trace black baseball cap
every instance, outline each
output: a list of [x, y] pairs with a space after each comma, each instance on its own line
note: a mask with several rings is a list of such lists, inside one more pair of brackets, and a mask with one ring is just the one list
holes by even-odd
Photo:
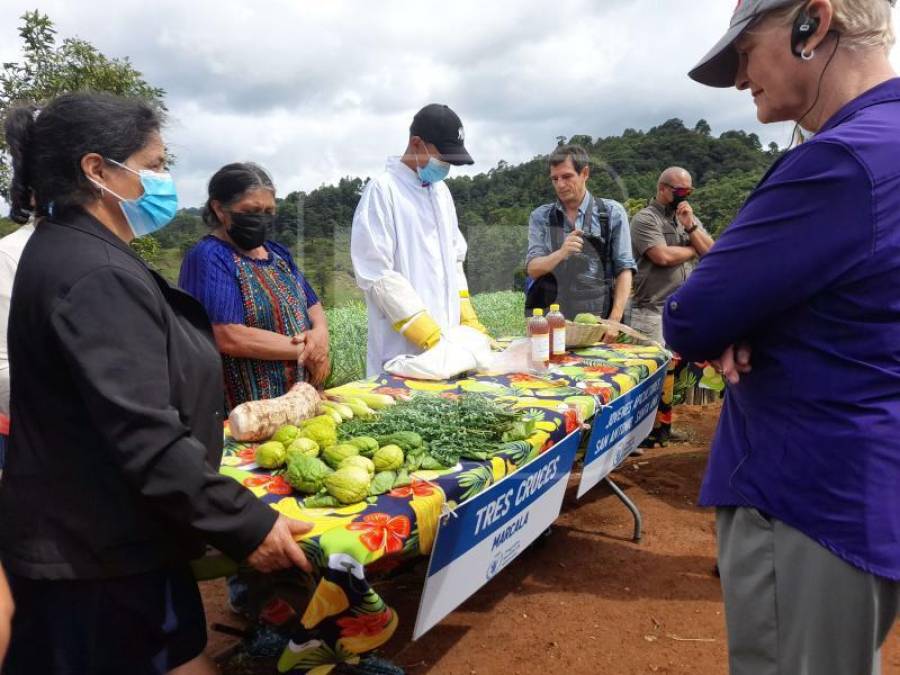
[[435, 145], [441, 155], [441, 159], [453, 165], [472, 165], [474, 161], [464, 146], [465, 135], [462, 123], [458, 115], [446, 105], [433, 103], [426, 106], [417, 112], [413, 119], [410, 129], [410, 134], [418, 136], [427, 142]]

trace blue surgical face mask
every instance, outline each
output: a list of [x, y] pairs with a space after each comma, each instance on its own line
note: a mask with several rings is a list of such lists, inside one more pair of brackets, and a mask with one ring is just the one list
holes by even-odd
[[444, 180], [449, 174], [450, 168], [450, 164], [431, 156], [426, 147], [425, 149], [428, 159], [424, 167], [417, 167], [417, 173], [421, 181], [425, 184], [435, 184]]
[[107, 187], [93, 181], [101, 189], [108, 191], [120, 200], [119, 205], [136, 238], [148, 235], [166, 226], [175, 216], [178, 206], [178, 199], [173, 179], [169, 173], [157, 172], [145, 169], [136, 171], [115, 160], [105, 160], [139, 176], [144, 193], [137, 199], [128, 200], [115, 193]]

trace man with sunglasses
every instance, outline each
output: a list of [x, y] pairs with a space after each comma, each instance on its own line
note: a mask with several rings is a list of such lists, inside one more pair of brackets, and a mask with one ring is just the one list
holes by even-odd
[[689, 172], [679, 167], [670, 167], [661, 174], [656, 195], [647, 207], [636, 214], [631, 223], [631, 235], [634, 256], [638, 267], [635, 283], [631, 326], [662, 344], [664, 340], [662, 330], [662, 314], [666, 299], [684, 283], [694, 268], [696, 259], [706, 254], [712, 246], [713, 240], [696, 217], [687, 199], [693, 191], [692, 178]]

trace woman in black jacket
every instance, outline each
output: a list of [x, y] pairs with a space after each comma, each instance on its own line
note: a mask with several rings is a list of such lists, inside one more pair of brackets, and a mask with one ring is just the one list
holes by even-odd
[[213, 670], [202, 654], [206, 639], [202, 602], [187, 563], [207, 542], [262, 571], [308, 565], [295, 539], [311, 526], [281, 517], [234, 481], [216, 472], [222, 451], [222, 365], [203, 306], [147, 268], [128, 243], [165, 225], [175, 213], [178, 199], [166, 167], [158, 114], [144, 103], [101, 94], [75, 94], [58, 97], [41, 111], [26, 107], [9, 112], [5, 135], [13, 158], [12, 219], [23, 223], [33, 208], [39, 224], [21, 258], [14, 287], [9, 323], [13, 424], [7, 464], [0, 485], [0, 552], [16, 604], [11, 643], [3, 673], [205, 673]]

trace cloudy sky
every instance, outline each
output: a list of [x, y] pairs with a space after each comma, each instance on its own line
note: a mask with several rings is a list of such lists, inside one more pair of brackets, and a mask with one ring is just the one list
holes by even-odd
[[[18, 18], [26, 9], [39, 8], [54, 20], [60, 37], [77, 36], [90, 41], [108, 56], [129, 57], [150, 83], [165, 88], [172, 117], [165, 138], [179, 158], [175, 173], [184, 206], [201, 204], [209, 176], [225, 162], [247, 159], [258, 161], [273, 172], [280, 194], [334, 182], [342, 176], [370, 176], [382, 169], [385, 157], [402, 152], [412, 114], [426, 102], [446, 102], [460, 114], [466, 127], [467, 145], [476, 162], [471, 172], [486, 171], [502, 159], [514, 164], [549, 150], [558, 135], [615, 135], [627, 128], [647, 129], [675, 116], [692, 126], [700, 117], [709, 120], [715, 134], [735, 127], [758, 133], [764, 142], [789, 143], [790, 125], [759, 126], [749, 93], [705, 88], [690, 81], [685, 74], [726, 29], [735, 0], [698, 0], [678, 3], [653, 0], [519, 0], [493, 3], [457, 0], [451, 2], [334, 0], [119, 0], [114, 3], [73, 0], [0, 0], [0, 62], [19, 59]], [[900, 67], [900, 52], [894, 51], [894, 64]]]

